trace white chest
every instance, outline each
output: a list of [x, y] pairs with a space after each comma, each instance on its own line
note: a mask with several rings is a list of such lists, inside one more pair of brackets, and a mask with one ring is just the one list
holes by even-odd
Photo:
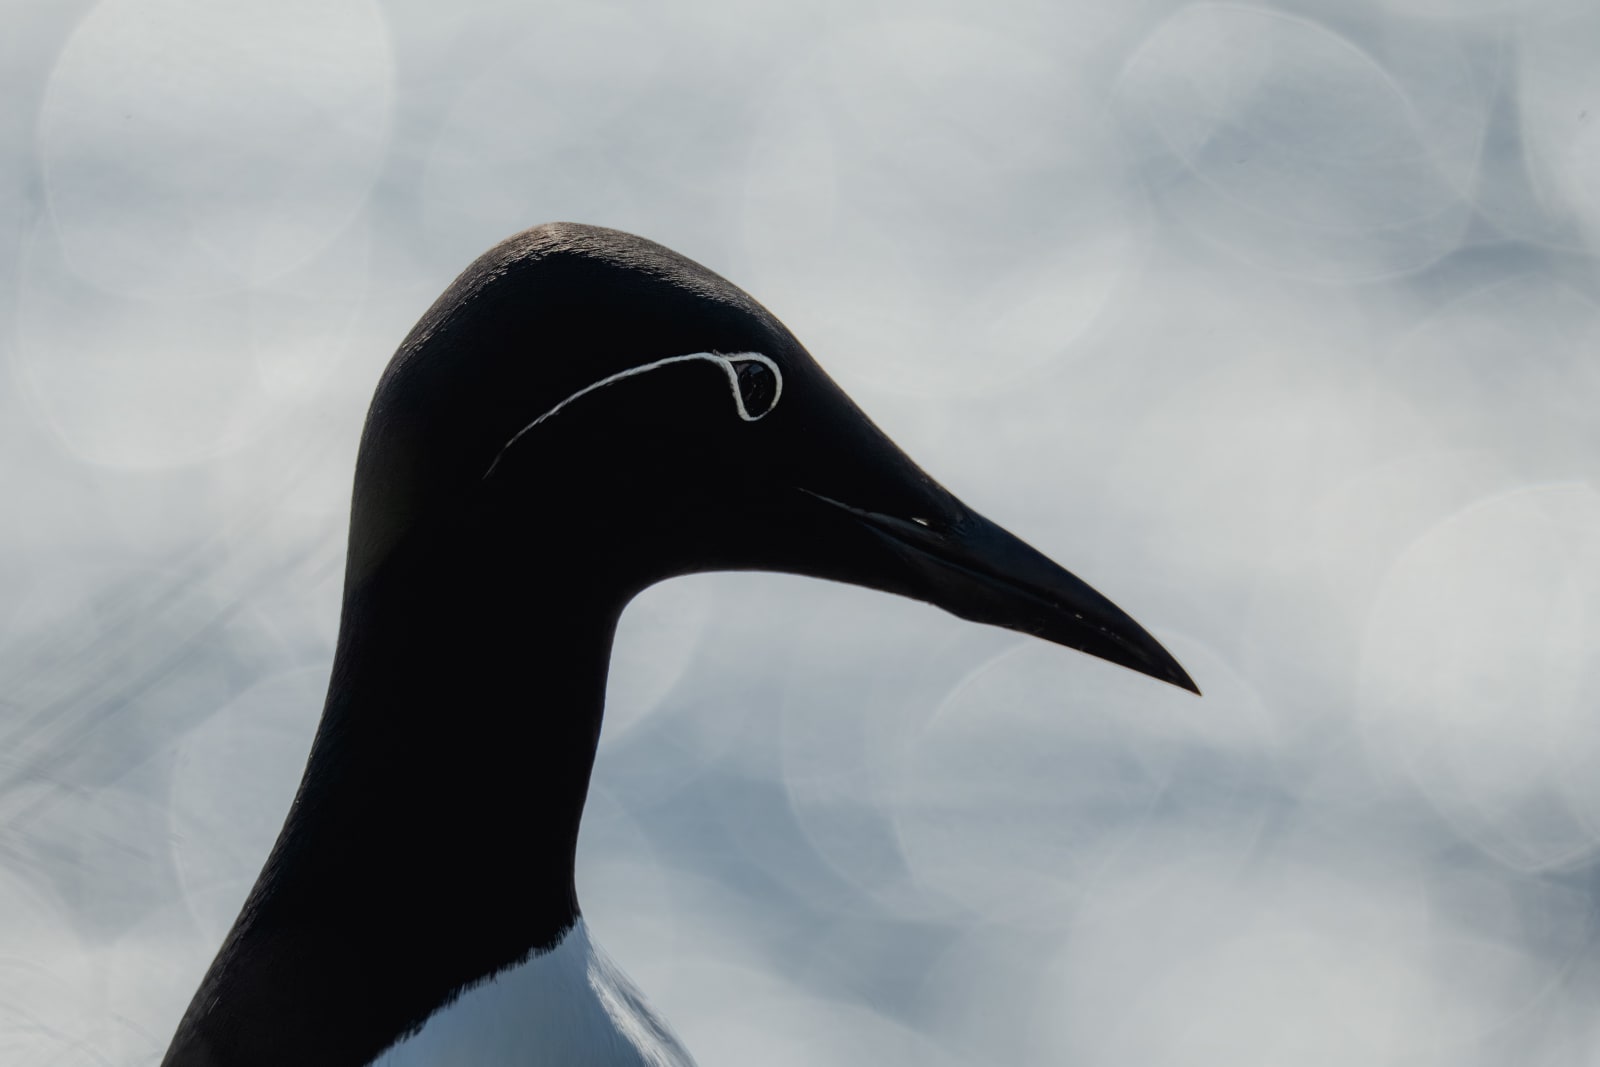
[[377, 1056], [370, 1067], [694, 1067], [693, 1060], [631, 982], [591, 940], [582, 918], [553, 949], [532, 957], [467, 990], [428, 1019], [421, 1029]]

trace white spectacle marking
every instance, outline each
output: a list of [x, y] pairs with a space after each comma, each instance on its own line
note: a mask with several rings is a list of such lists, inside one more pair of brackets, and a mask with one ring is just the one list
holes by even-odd
[[508, 1067], [603, 1065], [607, 1067], [695, 1067], [692, 1058], [631, 982], [591, 939], [581, 917], [556, 945], [473, 986], [429, 1017], [419, 1030], [396, 1043], [372, 1061], [369, 1067]]
[[[757, 352], [726, 353], [698, 352], [664, 358], [621, 371], [588, 385], [567, 397], [523, 427], [505, 443], [483, 476], [486, 480], [493, 472], [502, 458], [522, 437], [578, 399], [607, 385], [663, 367], [689, 361], [710, 361], [722, 367], [728, 379], [738, 416], [744, 422], [757, 422], [775, 409], [782, 394], [783, 378], [778, 365], [769, 357]], [[753, 414], [746, 408], [739, 386], [736, 363], [759, 362], [768, 368], [775, 378], [773, 401], [763, 411]]]

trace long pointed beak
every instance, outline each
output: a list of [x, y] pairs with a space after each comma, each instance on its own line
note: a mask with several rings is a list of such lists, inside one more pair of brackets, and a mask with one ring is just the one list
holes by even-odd
[[1175, 658], [1126, 613], [1086, 583], [993, 522], [959, 505], [945, 513], [957, 516], [952, 519], [901, 518], [864, 509], [807, 491], [808, 495], [849, 514], [907, 564], [912, 579], [905, 593], [940, 607], [962, 618], [1027, 633], [1089, 654], [1198, 694], [1200, 690]]

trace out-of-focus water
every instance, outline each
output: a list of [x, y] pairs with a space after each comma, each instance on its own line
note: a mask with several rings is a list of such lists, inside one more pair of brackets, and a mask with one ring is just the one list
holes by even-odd
[[508, 233], [551, 218], [607, 224], [655, 238], [729, 276], [774, 310], [882, 427], [957, 494], [1085, 577], [1155, 631], [1207, 691], [1203, 701], [1084, 657], [860, 590], [747, 573], [682, 580], [646, 592], [625, 616], [579, 866], [589, 924], [708, 1066], [743, 1064], [1399, 1065], [1579, 1067], [1600, 1058], [1600, 306], [1600, 8], [1580, 0], [1180, 3], [561, 4], [24, 0], [8, 9], [0, 114], [0, 315], [0, 1064], [27, 1067], [154, 1063], [255, 875], [297, 783], [332, 656], [354, 443], [376, 375], [413, 321], [469, 259]]

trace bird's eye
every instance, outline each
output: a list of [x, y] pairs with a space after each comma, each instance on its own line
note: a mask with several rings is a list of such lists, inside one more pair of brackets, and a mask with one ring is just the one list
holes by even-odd
[[759, 418], [769, 412], [775, 402], [777, 390], [777, 379], [773, 371], [766, 363], [759, 360], [751, 359], [740, 362], [736, 365], [737, 382], [744, 408], [751, 418]]

